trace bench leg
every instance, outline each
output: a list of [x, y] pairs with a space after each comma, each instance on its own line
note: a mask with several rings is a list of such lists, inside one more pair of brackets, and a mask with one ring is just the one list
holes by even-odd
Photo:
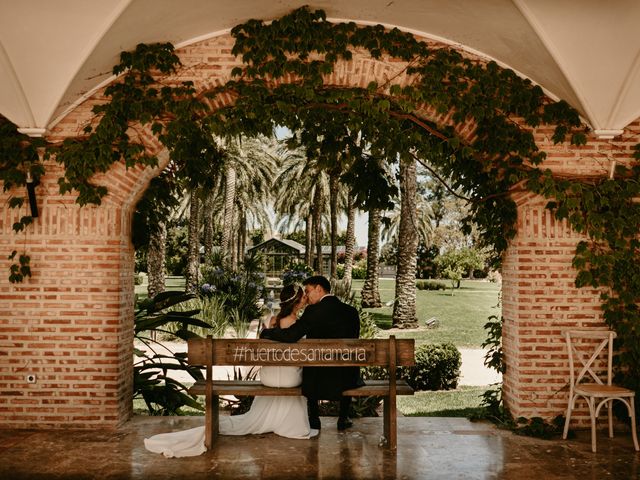
[[387, 443], [387, 447], [391, 450], [396, 450], [397, 446], [397, 412], [395, 395], [384, 396], [383, 410], [384, 414], [384, 436]]
[[207, 395], [205, 402], [205, 446], [209, 451], [219, 435], [219, 395]]

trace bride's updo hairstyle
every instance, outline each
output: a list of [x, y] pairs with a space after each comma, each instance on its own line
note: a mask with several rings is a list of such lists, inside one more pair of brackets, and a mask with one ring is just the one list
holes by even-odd
[[299, 303], [304, 294], [303, 288], [296, 284], [291, 284], [284, 287], [280, 293], [280, 310], [276, 316], [276, 326], [280, 328], [280, 319], [286, 317], [292, 313], [295, 305]]

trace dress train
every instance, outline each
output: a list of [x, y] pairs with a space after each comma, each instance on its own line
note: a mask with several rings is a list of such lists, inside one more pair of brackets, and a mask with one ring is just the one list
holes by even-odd
[[[259, 434], [272, 432], [284, 437], [298, 439], [308, 439], [318, 434], [318, 430], [310, 429], [307, 410], [307, 401], [305, 397], [277, 396], [256, 396], [249, 411], [242, 415], [230, 416], [220, 416], [219, 421], [219, 431], [221, 435], [236, 435]], [[204, 426], [181, 431], [159, 434], [144, 440], [147, 450], [170, 457], [183, 457], [200, 455], [206, 451], [204, 444]], [[262, 383], [267, 386], [284, 388], [297, 386], [301, 383], [302, 375], [302, 369], [298, 367], [262, 367], [260, 374]]]

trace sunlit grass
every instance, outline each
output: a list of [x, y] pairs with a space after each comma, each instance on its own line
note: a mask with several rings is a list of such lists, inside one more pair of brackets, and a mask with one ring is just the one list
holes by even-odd
[[481, 396], [488, 388], [483, 386], [461, 386], [454, 390], [430, 391], [417, 392], [412, 396], [397, 396], [397, 409], [405, 416], [453, 417], [467, 417], [474, 413], [478, 412], [480, 408]]
[[[501, 309], [497, 307], [500, 289], [500, 285], [486, 281], [475, 280], [462, 282], [461, 286], [451, 297], [451, 290], [417, 290], [417, 316], [421, 327], [420, 331], [392, 331], [399, 338], [414, 338], [420, 343], [430, 343], [453, 342], [457, 347], [479, 348], [487, 336], [483, 327], [490, 315], [501, 316]], [[374, 319], [382, 331], [382, 336], [388, 336], [391, 325], [391, 318], [393, 309], [392, 305], [373, 309], [365, 309], [374, 315]], [[395, 279], [380, 279], [380, 290], [382, 304], [393, 302], [395, 293]], [[434, 317], [437, 321], [437, 327], [425, 329], [425, 322]], [[353, 287], [356, 292], [360, 291], [364, 282], [360, 280], [354, 280]]]
[[[185, 278], [181, 276], [167, 276], [165, 279], [165, 289], [168, 291], [184, 291], [185, 285]], [[139, 300], [147, 298], [147, 291], [148, 285], [149, 284], [145, 283], [141, 285], [135, 285], [135, 294]]]

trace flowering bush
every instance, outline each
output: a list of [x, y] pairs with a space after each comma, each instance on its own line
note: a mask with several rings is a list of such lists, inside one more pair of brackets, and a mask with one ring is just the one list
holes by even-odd
[[299, 262], [291, 262], [288, 266], [287, 270], [283, 274], [283, 284], [284, 286], [295, 283], [301, 284], [304, 280], [313, 274], [313, 270], [307, 265], [303, 263]]
[[225, 308], [229, 318], [233, 318], [237, 321], [245, 323], [260, 317], [263, 309], [258, 305], [258, 300], [262, 297], [264, 290], [264, 276], [258, 273], [247, 271], [236, 272], [232, 271], [226, 271], [219, 267], [204, 267], [203, 272], [203, 278], [206, 282], [200, 286], [200, 293], [202, 297], [213, 296], [220, 296], [223, 300]]

